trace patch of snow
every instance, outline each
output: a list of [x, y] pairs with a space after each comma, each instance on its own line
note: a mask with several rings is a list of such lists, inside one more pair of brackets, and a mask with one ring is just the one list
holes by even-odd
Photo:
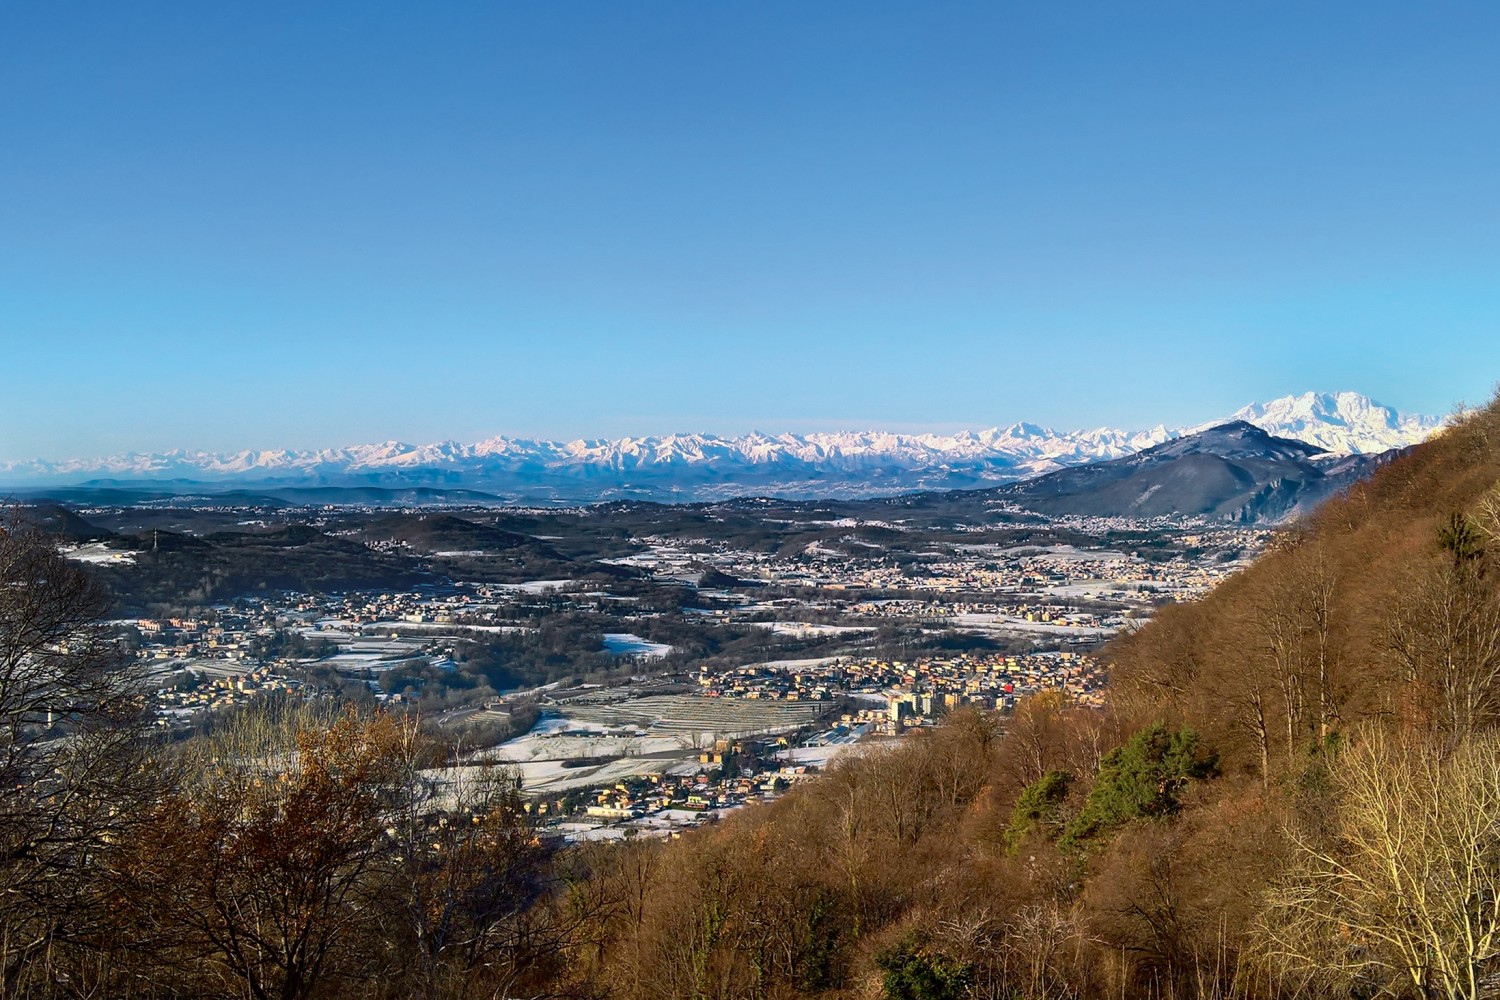
[[673, 651], [673, 646], [666, 644], [652, 642], [632, 633], [606, 633], [603, 638], [606, 651], [615, 655], [630, 655], [648, 658], [661, 658]]
[[804, 637], [853, 633], [866, 633], [876, 631], [874, 626], [845, 626], [815, 623], [793, 622], [773, 622], [771, 623], [751, 623], [761, 627], [768, 627], [775, 633]]
[[566, 580], [542, 580], [532, 581], [516, 584], [500, 584], [494, 585], [497, 589], [517, 591], [533, 595], [540, 595], [552, 590], [559, 590], [574, 585], [576, 581]]
[[98, 565], [103, 564], [123, 565], [136, 563], [136, 554], [128, 550], [112, 549], [98, 542], [63, 548], [59, 550], [66, 558], [79, 562]]

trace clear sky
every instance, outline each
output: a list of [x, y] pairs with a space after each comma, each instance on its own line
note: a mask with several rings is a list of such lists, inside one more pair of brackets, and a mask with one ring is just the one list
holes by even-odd
[[1487, 399], [1500, 367], [1500, 3], [1325, 2], [725, 3], [359, 3], [34, 3], [0, 9], [0, 460], [174, 448], [306, 447], [388, 440], [800, 429], [984, 427], [1024, 419], [1065, 427], [1194, 423], [1289, 391], [1354, 389], [1410, 412]]

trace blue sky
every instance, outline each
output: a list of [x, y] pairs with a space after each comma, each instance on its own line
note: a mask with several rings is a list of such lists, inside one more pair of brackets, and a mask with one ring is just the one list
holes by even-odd
[[564, 437], [694, 430], [982, 427], [1025, 419], [1066, 427], [1196, 422], [1288, 391], [1354, 389], [1413, 412], [1487, 399], [1500, 368], [1500, 4], [1337, 3], [758, 3], [340, 4], [13, 4], [0, 18], [0, 460], [181, 448], [295, 447], [513, 434]]

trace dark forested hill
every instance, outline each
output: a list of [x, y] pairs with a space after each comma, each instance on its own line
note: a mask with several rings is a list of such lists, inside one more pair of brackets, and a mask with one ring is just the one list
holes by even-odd
[[360, 527], [359, 532], [362, 537], [375, 541], [400, 542], [420, 552], [460, 551], [499, 552], [530, 545], [544, 548], [528, 536], [447, 514], [427, 513], [392, 513], [369, 521]]
[[1303, 442], [1273, 437], [1251, 424], [1235, 421], [1119, 459], [1066, 469], [993, 492], [1023, 507], [1052, 515], [1147, 517], [1197, 515], [1248, 522], [1280, 520], [1290, 514], [1305, 513], [1331, 495], [1368, 475], [1391, 455], [1336, 457]]
[[97, 572], [117, 595], [122, 613], [148, 613], [155, 609], [189, 607], [282, 590], [307, 593], [370, 589], [405, 588], [433, 577], [407, 557], [374, 551], [360, 542], [334, 537], [308, 525], [292, 524], [261, 531], [217, 531], [200, 537], [157, 529], [140, 535], [117, 535], [110, 540], [111, 546], [135, 550], [133, 563], [98, 567]]

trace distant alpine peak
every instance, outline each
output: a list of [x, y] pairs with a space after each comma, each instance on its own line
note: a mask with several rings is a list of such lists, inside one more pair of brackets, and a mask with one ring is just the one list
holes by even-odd
[[1442, 419], [1428, 416], [1407, 415], [1358, 393], [1345, 391], [1334, 393], [1307, 393], [1286, 396], [1264, 403], [1252, 403], [1235, 412], [1229, 419], [1250, 422], [1275, 436], [1300, 440], [1337, 454], [1371, 454], [1409, 446], [1423, 441], [1442, 426]]

